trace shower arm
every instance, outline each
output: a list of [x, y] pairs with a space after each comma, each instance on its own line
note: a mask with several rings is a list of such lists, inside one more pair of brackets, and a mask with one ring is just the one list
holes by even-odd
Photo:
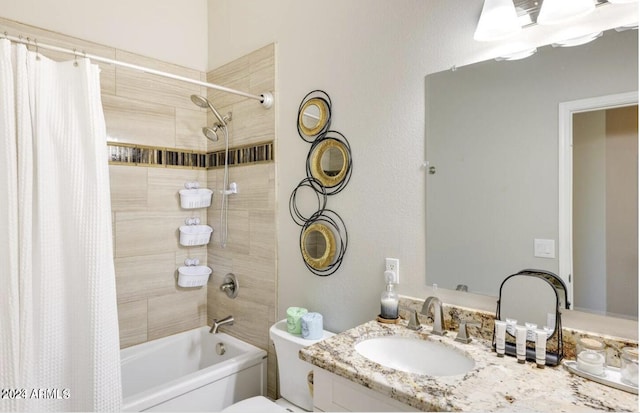
[[5, 32], [0, 34], [0, 39], [4, 38], [13, 42], [35, 47], [36, 54], [39, 48], [50, 50], [73, 55], [76, 57], [83, 57], [96, 61], [123, 67], [148, 73], [205, 87], [211, 89], [242, 96], [259, 101], [265, 109], [271, 108], [273, 104], [274, 98], [272, 92], [266, 92], [259, 95], [256, 95], [222, 86], [211, 83], [201, 81], [178, 75], [173, 74], [142, 66], [120, 61], [86, 53], [85, 51], [80, 52], [75, 49], [68, 49], [56, 46], [40, 43], [35, 39], [12, 36]]

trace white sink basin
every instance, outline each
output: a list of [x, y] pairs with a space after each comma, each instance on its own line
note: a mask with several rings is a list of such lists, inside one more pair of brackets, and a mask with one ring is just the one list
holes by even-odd
[[358, 353], [368, 359], [379, 364], [405, 372], [421, 374], [431, 376], [448, 376], [464, 374], [474, 368], [475, 364], [474, 360], [455, 349], [438, 342], [397, 336], [391, 336], [366, 339], [356, 344], [355, 348]]

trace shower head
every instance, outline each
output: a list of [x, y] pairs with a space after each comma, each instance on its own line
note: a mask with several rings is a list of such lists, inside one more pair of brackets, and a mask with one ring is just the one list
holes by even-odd
[[211, 104], [207, 98], [197, 95], [191, 95], [191, 99], [194, 104], [202, 108], [209, 108], [216, 117], [222, 126], [226, 126], [226, 122], [222, 116], [218, 112]]
[[204, 127], [202, 128], [202, 132], [206, 138], [212, 141], [213, 142], [217, 142], [218, 140], [217, 131], [218, 127], [214, 126], [215, 127]]

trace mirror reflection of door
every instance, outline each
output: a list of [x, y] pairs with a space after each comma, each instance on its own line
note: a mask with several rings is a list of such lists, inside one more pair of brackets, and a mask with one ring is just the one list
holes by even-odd
[[572, 212], [573, 278], [573, 301], [574, 309], [608, 315], [637, 319], [638, 313], [638, 105], [577, 113], [573, 115], [573, 208]]

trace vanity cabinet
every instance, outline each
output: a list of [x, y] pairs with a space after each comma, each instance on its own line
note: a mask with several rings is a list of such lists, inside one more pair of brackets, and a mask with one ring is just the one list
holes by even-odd
[[414, 412], [421, 411], [410, 406], [385, 396], [375, 391], [320, 368], [314, 368], [314, 387], [313, 397], [314, 411], [327, 411], [336, 412], [355, 411], [378, 412], [401, 411]]

